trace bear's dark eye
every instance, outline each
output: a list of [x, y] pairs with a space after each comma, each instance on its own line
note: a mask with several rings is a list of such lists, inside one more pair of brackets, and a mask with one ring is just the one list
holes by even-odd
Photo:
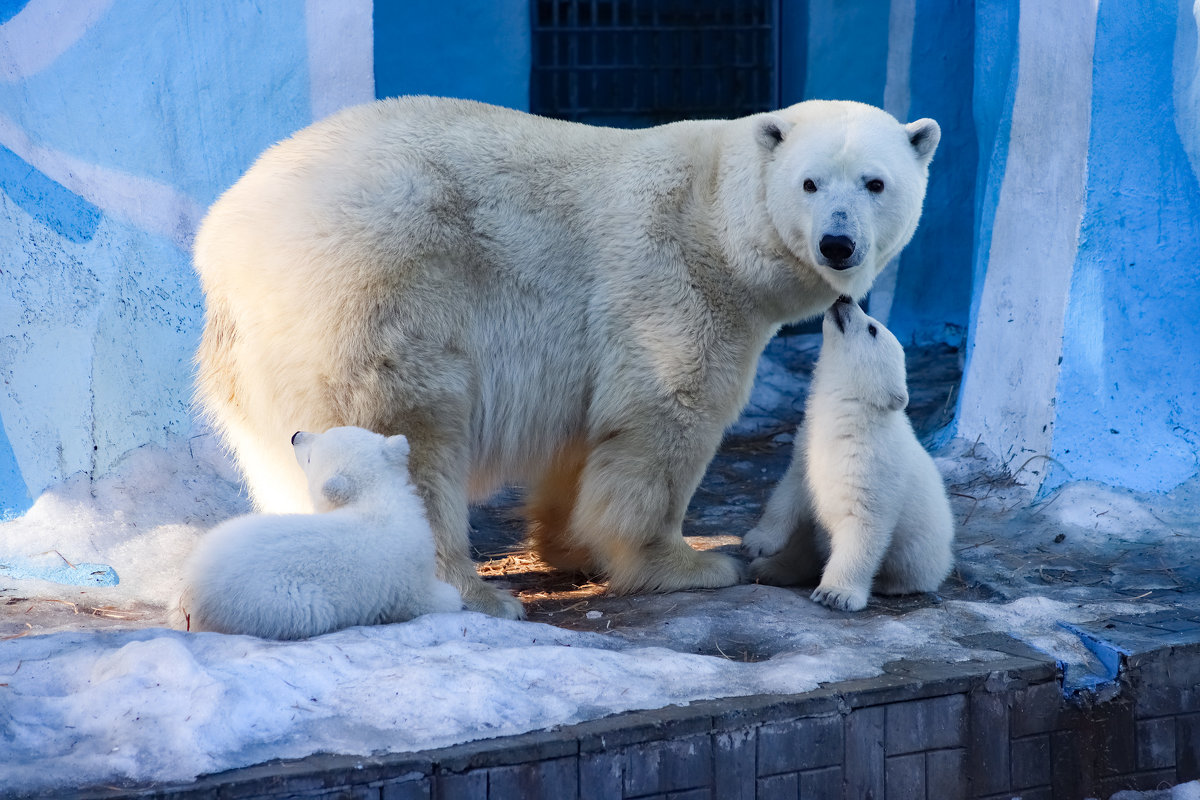
[[808, 193], [814, 193], [818, 190], [814, 181], [810, 179], [806, 179], [803, 184], [804, 191]]
[[872, 337], [876, 337], [878, 331], [875, 325], [872, 324], [868, 326], [868, 332]]
[[866, 188], [871, 192], [876, 194], [881, 193], [884, 189], [884, 182], [879, 179], [871, 179], [866, 184]]

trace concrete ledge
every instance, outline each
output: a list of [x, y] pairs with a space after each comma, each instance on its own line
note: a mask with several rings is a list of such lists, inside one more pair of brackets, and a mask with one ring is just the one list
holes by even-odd
[[83, 791], [75, 798], [165, 798], [219, 800], [254, 797], [361, 798], [369, 800], [543, 798], [558, 800], [746, 798], [929, 798], [1053, 798], [1106, 797], [1121, 789], [1146, 789], [1200, 778], [1200, 630], [1184, 612], [1167, 612], [1152, 618], [1112, 621], [1091, 627], [1118, 636], [1124, 655], [1115, 698], [1105, 700], [1065, 694], [1056, 663], [1020, 642], [996, 633], [967, 638], [964, 643], [996, 658], [953, 664], [905, 661], [890, 663], [879, 677], [841, 683], [800, 695], [766, 695], [723, 699], [617, 715], [571, 726], [416, 753], [364, 757], [318, 755], [295, 761], [269, 763], [204, 777], [188, 785]]

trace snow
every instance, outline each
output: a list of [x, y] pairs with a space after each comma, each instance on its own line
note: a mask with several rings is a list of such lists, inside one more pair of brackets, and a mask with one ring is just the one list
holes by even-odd
[[[1087, 667], [1095, 659], [1065, 626], [1162, 609], [1158, 595], [1136, 588], [1160, 575], [1131, 558], [1115, 567], [1124, 596], [1080, 582], [1043, 583], [1048, 563], [1069, 576], [1087, 575], [1097, 547], [1143, 549], [1149, 541], [1169, 564], [1195, 551], [1195, 512], [1172, 511], [1182, 503], [1194, 509], [1193, 492], [1156, 507], [1144, 497], [1093, 484], [1070, 485], [1053, 498], [1036, 502], [1018, 487], [983, 474], [985, 462], [963, 444], [946, 452], [940, 464], [955, 484], [956, 514], [970, 522], [959, 538], [959, 571], [939, 598], [873, 604], [861, 615], [831, 611], [808, 600], [807, 591], [755, 585], [631, 598], [587, 594], [533, 614], [542, 621], [504, 621], [469, 612], [429, 615], [404, 624], [352, 628], [298, 643], [185, 632], [164, 627], [181, 587], [181, 565], [203, 531], [249, 509], [235, 474], [211, 436], [201, 434], [167, 449], [148, 447], [130, 454], [110, 477], [94, 482], [79, 476], [42, 496], [24, 517], [0, 524], [0, 786], [15, 794], [94, 785], [187, 781], [201, 774], [314, 753], [362, 754], [415, 751], [569, 724], [625, 711], [749, 694], [805, 692], [827, 683], [871, 676], [896, 659], [966, 662], [994, 657], [960, 644], [959, 637], [989, 631], [1005, 632], [1062, 661]], [[749, 413], [735, 435], [785, 441], [806, 383], [789, 375], [788, 355], [772, 349], [763, 363]], [[733, 535], [758, 510], [723, 508], [698, 518]], [[760, 463], [735, 454], [731, 468], [760, 477]], [[67, 586], [31, 576], [51, 574], [78, 578]], [[803, 342], [791, 355], [811, 359], [816, 349]], [[103, 586], [104, 566], [113, 568], [120, 583]], [[784, 446], [771, 469], [787, 463]], [[761, 475], [764, 490], [778, 475]]]

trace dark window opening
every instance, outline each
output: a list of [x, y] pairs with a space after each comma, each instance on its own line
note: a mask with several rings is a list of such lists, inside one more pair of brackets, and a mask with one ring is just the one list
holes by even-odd
[[733, 118], [778, 107], [778, 0], [533, 0], [532, 40], [531, 109], [536, 114], [593, 124], [639, 127], [686, 119]]

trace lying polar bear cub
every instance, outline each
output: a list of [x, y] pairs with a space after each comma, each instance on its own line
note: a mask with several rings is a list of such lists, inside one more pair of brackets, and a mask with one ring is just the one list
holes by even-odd
[[778, 585], [803, 584], [821, 578], [811, 598], [831, 608], [855, 611], [865, 608], [872, 586], [882, 595], [935, 591], [952, 567], [953, 522], [943, 481], [931, 457], [921, 446], [904, 411], [908, 398], [903, 348], [893, 334], [844, 296], [827, 311], [823, 323], [823, 345], [814, 371], [804, 419], [796, 434], [792, 463], [769, 500], [761, 522], [744, 537], [743, 546], [756, 559], [751, 565], [752, 575], [761, 582]]
[[357, 625], [404, 621], [425, 613], [461, 611], [464, 602], [456, 588], [435, 578], [435, 544], [422, 504], [408, 479], [408, 441], [401, 435], [387, 437], [356, 427], [339, 427], [320, 434], [297, 432], [292, 438], [295, 454], [307, 479], [316, 514], [266, 514], [241, 516], [219, 525], [201, 540], [186, 569], [187, 585], [179, 606], [190, 630], [245, 634], [278, 639], [299, 639]]

